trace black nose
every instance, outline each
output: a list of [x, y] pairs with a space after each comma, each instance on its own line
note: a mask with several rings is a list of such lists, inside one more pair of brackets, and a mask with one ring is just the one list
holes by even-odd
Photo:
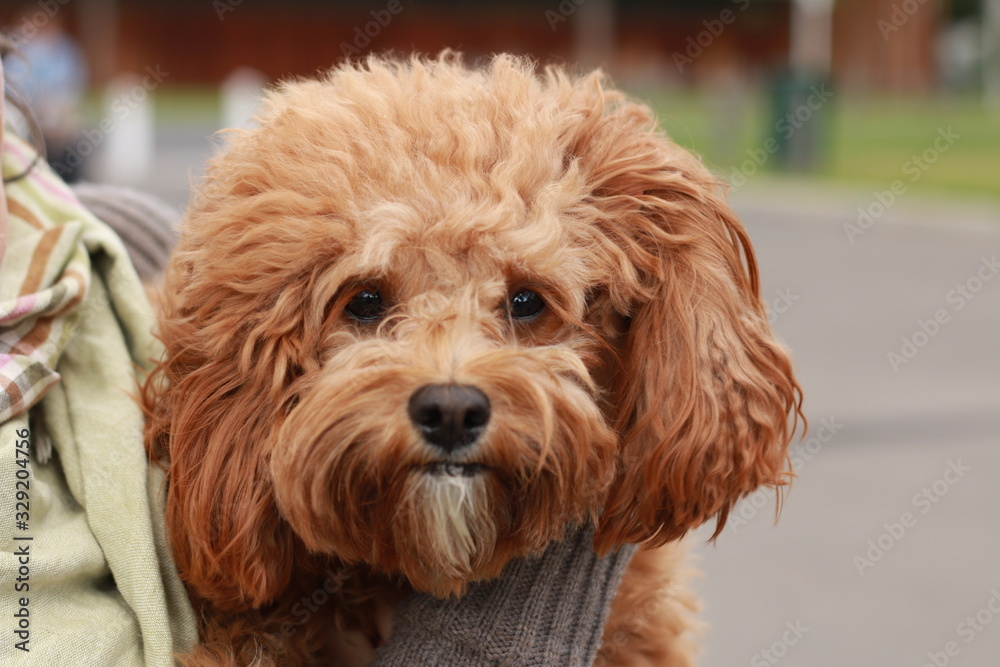
[[474, 386], [454, 384], [434, 384], [423, 386], [413, 393], [408, 404], [408, 413], [411, 420], [426, 441], [441, 448], [450, 453], [474, 443], [482, 432], [490, 418], [490, 404], [486, 395]]

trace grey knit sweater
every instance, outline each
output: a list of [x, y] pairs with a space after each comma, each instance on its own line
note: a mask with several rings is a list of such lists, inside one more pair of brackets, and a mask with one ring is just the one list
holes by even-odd
[[73, 190], [84, 206], [112, 228], [124, 242], [139, 276], [145, 282], [151, 282], [162, 274], [171, 251], [178, 239], [178, 227], [181, 217], [180, 213], [157, 198], [136, 190], [118, 186], [90, 183], [78, 183], [73, 186]]
[[439, 600], [425, 594], [416, 594], [405, 600], [398, 611], [389, 640], [379, 653], [375, 667], [410, 667], [414, 666], [579, 667], [592, 665], [598, 651], [605, 621], [623, 573], [636, 548], [628, 545], [604, 558], [597, 558], [592, 546], [593, 529], [574, 529], [564, 541], [551, 545], [541, 556], [513, 561], [498, 579], [476, 585], [461, 599]]

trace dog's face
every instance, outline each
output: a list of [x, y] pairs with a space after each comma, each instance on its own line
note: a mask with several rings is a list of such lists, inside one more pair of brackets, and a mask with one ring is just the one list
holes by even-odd
[[[310, 311], [324, 314], [310, 348], [312, 369], [300, 375], [293, 389], [295, 400], [270, 450], [270, 474], [280, 511], [309, 549], [404, 573], [415, 586], [437, 591], [453, 590], [471, 577], [495, 574], [513, 556], [537, 550], [560, 534], [568, 522], [596, 514], [611, 481], [617, 441], [600, 404], [603, 398], [592, 377], [603, 341], [586, 319], [590, 291], [607, 271], [594, 260], [592, 243], [558, 212], [577, 191], [558, 183], [556, 172], [498, 193], [487, 180], [470, 184], [470, 176], [420, 162], [426, 155], [420, 148], [399, 156], [408, 175], [406, 188], [391, 184], [354, 204], [352, 214], [317, 215], [301, 222], [328, 238], [316, 237], [320, 246], [335, 242], [342, 247], [335, 260], [303, 268], [292, 287]], [[294, 240], [288, 253], [315, 258], [322, 248]], [[536, 192], [543, 184], [566, 191], [547, 200]], [[377, 186], [378, 172], [365, 170], [364, 180]]]
[[292, 83], [269, 98], [258, 129], [237, 136], [209, 168], [206, 184], [189, 212], [181, 244], [170, 267], [161, 328], [168, 355], [146, 390], [149, 447], [170, 460], [168, 515], [178, 565], [189, 586], [221, 606], [259, 605], [281, 592], [296, 566], [318, 554], [367, 563], [380, 571], [404, 574], [415, 587], [441, 594], [458, 591], [471, 580], [497, 575], [509, 559], [539, 550], [575, 521], [595, 521], [602, 548], [627, 541], [672, 539], [729, 507], [759, 485], [783, 483], [790, 414], [798, 411], [797, 390], [786, 355], [772, 339], [758, 294], [756, 270], [743, 229], [713, 191], [713, 181], [696, 160], [655, 131], [647, 110], [603, 89], [599, 76], [574, 81], [555, 71], [539, 80], [525, 63], [501, 56], [486, 70], [468, 70], [447, 56], [439, 61], [344, 66], [322, 81]]

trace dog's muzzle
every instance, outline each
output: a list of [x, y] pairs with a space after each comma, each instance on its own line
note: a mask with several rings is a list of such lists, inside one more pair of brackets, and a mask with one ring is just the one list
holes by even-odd
[[475, 443], [485, 429], [490, 417], [490, 403], [487, 395], [474, 386], [455, 384], [434, 384], [421, 387], [411, 395], [408, 405], [408, 414], [413, 424], [426, 442], [452, 454]]

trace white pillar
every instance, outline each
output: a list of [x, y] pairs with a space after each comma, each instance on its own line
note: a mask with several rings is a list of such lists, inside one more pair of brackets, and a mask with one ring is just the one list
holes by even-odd
[[260, 71], [250, 67], [239, 67], [229, 74], [222, 84], [220, 92], [222, 99], [222, 128], [249, 128], [258, 106], [264, 88], [268, 81], [267, 77]]
[[117, 75], [105, 89], [103, 117], [96, 128], [85, 130], [81, 148], [88, 143], [94, 145], [97, 150], [98, 180], [123, 185], [140, 185], [149, 175], [154, 158], [155, 136], [153, 93], [147, 79], [131, 73]]

